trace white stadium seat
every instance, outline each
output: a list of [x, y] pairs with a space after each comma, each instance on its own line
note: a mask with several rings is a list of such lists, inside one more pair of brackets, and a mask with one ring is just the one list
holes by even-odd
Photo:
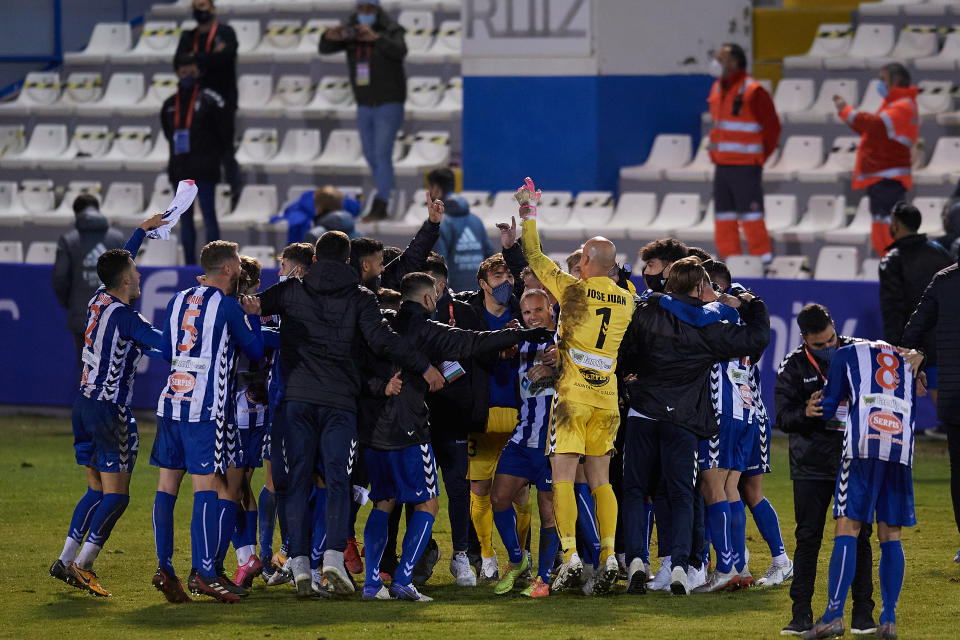
[[313, 98], [302, 110], [303, 116], [322, 117], [356, 117], [356, 105], [353, 92], [348, 77], [344, 76], [324, 76], [318, 84]]
[[302, 36], [302, 20], [276, 19], [267, 22], [264, 36], [257, 47], [244, 55], [244, 61], [253, 62], [270, 62], [276, 60], [283, 60], [286, 55], [296, 51]]
[[23, 151], [26, 146], [26, 133], [24, 124], [15, 124], [13, 125], [0, 125], [0, 157], [7, 155], [15, 156]]
[[766, 277], [777, 279], [810, 279], [809, 261], [807, 257], [802, 255], [779, 255], [774, 257], [770, 264], [767, 266]]
[[925, 2], [912, 4], [903, 6], [903, 13], [908, 16], [941, 16], [947, 13], [949, 7], [955, 16], [960, 8], [960, 3], [955, 0], [925, 0]]
[[867, 258], [863, 260], [859, 276], [859, 279], [866, 281], [879, 281], [879, 270], [880, 258]]
[[823, 68], [824, 60], [829, 57], [837, 57], [845, 55], [850, 48], [853, 38], [853, 32], [852, 25], [848, 23], [826, 23], [819, 26], [810, 48], [805, 55], [786, 56], [783, 60], [784, 69], [799, 68], [809, 68], [818, 69]]
[[632, 239], [647, 239], [665, 233], [673, 234], [695, 225], [700, 221], [702, 216], [700, 195], [695, 193], [669, 193], [663, 198], [656, 218], [643, 228], [634, 228], [628, 229], [628, 237]]
[[143, 100], [145, 93], [145, 80], [142, 73], [123, 73], [119, 72], [111, 75], [102, 97], [96, 101], [77, 104], [75, 109], [78, 116], [109, 116], [122, 110], [133, 107]]
[[542, 223], [542, 227], [544, 234], [552, 226], [564, 226], [569, 220], [572, 210], [573, 196], [571, 191], [544, 191], [542, 195], [538, 209], [538, 218]]
[[274, 128], [247, 128], [243, 133], [240, 144], [235, 156], [237, 162], [241, 167], [250, 168], [259, 168], [277, 154], [279, 147], [278, 129]]
[[69, 143], [66, 124], [36, 124], [33, 129], [26, 146], [21, 153], [0, 158], [0, 167], [7, 169], [14, 168], [18, 169], [34, 167], [46, 160], [60, 158], [66, 150]]
[[138, 266], [163, 267], [183, 265], [184, 261], [183, 256], [183, 250], [178, 239], [177, 235], [172, 233], [168, 240], [156, 239], [151, 239], [146, 241], [141, 254], [137, 259]]
[[118, 23], [96, 23], [89, 41], [85, 49], [79, 52], [65, 52], [64, 61], [67, 65], [76, 64], [102, 64], [115, 55], [129, 51], [132, 47], [132, 31], [129, 23], [122, 22]]
[[960, 31], [952, 31], [946, 35], [945, 39], [941, 48], [937, 54], [929, 56], [917, 58], [912, 61], [913, 66], [918, 70], [923, 71], [951, 71], [956, 70], [958, 60], [960, 60]]
[[51, 115], [62, 116], [72, 114], [78, 104], [91, 103], [101, 99], [103, 92], [103, 80], [100, 72], [74, 72], [69, 74], [64, 84], [65, 90], [58, 101], [47, 105], [35, 105], [31, 110], [32, 115], [45, 116]]
[[19, 195], [20, 202], [26, 220], [33, 221], [34, 216], [51, 214], [56, 207], [56, 195], [53, 180], [47, 179], [41, 179], [35, 180], [31, 179], [21, 181]]
[[111, 145], [112, 135], [106, 125], [79, 125], [75, 129], [68, 147], [59, 157], [43, 160], [41, 164], [43, 168], [60, 169], [80, 169], [87, 158], [96, 159], [105, 156]]
[[918, 91], [917, 103], [921, 116], [934, 115], [951, 111], [954, 103], [953, 94], [953, 82], [949, 80], [938, 81], [922, 80], [917, 83]]
[[407, 101], [404, 109], [415, 117], [420, 109], [429, 110], [435, 108], [442, 98], [444, 86], [440, 76], [412, 76], [407, 79]]
[[849, 180], [852, 175], [854, 168], [860, 138], [856, 136], [841, 136], [834, 139], [833, 144], [824, 163], [818, 167], [797, 171], [796, 178], [801, 182], [833, 182]]
[[24, 256], [23, 247], [23, 243], [19, 241], [0, 241], [0, 262], [5, 263], [19, 263], [23, 262]]
[[856, 105], [859, 97], [858, 83], [855, 79], [842, 78], [838, 79], [827, 79], [822, 83], [816, 100], [812, 106], [806, 110], [787, 114], [786, 118], [789, 122], [804, 123], [817, 123], [840, 122], [833, 99], [833, 95], [839, 95], [849, 104]]
[[123, 125], [113, 134], [112, 143], [108, 152], [103, 156], [96, 158], [86, 158], [80, 164], [80, 168], [91, 170], [118, 170], [128, 161], [134, 161], [145, 158], [150, 152], [153, 146], [150, 126], [135, 126]]
[[308, 166], [314, 170], [319, 170], [332, 173], [344, 173], [355, 174], [366, 166], [362, 153], [362, 149], [358, 131], [350, 129], [335, 129], [331, 132], [319, 157]]
[[850, 281], [857, 280], [859, 276], [859, 261], [858, 248], [854, 246], [827, 246], [820, 249], [814, 269], [814, 278], [818, 280], [845, 280]]
[[156, 73], [152, 75], [150, 85], [146, 89], [144, 97], [137, 103], [127, 106], [121, 106], [116, 109], [117, 113], [121, 115], [144, 116], [152, 116], [157, 117], [164, 101], [176, 92], [178, 83], [177, 76], [172, 73], [163, 73]]
[[882, 106], [883, 98], [879, 93], [877, 89], [879, 84], [879, 78], [872, 78], [869, 82], [860, 102], [855, 108], [859, 111], [873, 114]]
[[115, 61], [147, 63], [166, 62], [173, 59], [182, 32], [176, 21], [145, 21], [139, 38], [133, 49], [128, 52], [115, 54], [111, 57]]
[[613, 216], [605, 228], [603, 233], [607, 237], [613, 239], [627, 238], [630, 229], [640, 229], [645, 227], [656, 217], [657, 209], [657, 197], [655, 193], [639, 192], [622, 192], [618, 200]]
[[[312, 62], [318, 58], [318, 53], [319, 42], [323, 33], [328, 29], [340, 24], [339, 20], [333, 19], [309, 19], [303, 27], [298, 45], [292, 50], [275, 53], [275, 60], [279, 62]], [[332, 60], [343, 54], [319, 56], [321, 61]]]
[[398, 175], [416, 175], [426, 170], [447, 165], [450, 155], [450, 148], [449, 131], [421, 131], [415, 135], [407, 155], [395, 164], [395, 170]]
[[18, 186], [16, 182], [12, 181], [0, 181], [0, 226], [20, 226], [26, 214], [20, 199]]
[[266, 106], [272, 95], [273, 76], [269, 74], [243, 74], [237, 79], [238, 101], [238, 108], [242, 111], [258, 109]]
[[960, 137], [942, 136], [937, 141], [929, 161], [926, 166], [913, 171], [914, 182], [920, 184], [941, 184], [951, 176], [960, 171]]
[[255, 50], [259, 44], [261, 39], [260, 20], [230, 20], [229, 25], [235, 30], [237, 38], [237, 51], [238, 59], [242, 61], [246, 61], [246, 56]]
[[437, 37], [432, 47], [428, 50], [427, 55], [430, 59], [438, 62], [442, 61], [459, 63], [462, 53], [462, 29], [460, 20], [448, 20], [441, 23], [437, 31]]
[[827, 231], [824, 235], [825, 241], [833, 243], [854, 243], [858, 241], [865, 242], [870, 236], [872, 220], [872, 216], [870, 211], [869, 198], [864, 195], [860, 200], [856, 210], [852, 219], [848, 225], [834, 230]]
[[566, 224], [557, 228], [551, 227], [547, 232], [547, 237], [552, 238], [575, 240], [581, 240], [586, 239], [587, 235], [603, 235], [614, 213], [613, 193], [608, 191], [583, 191], [578, 193], [574, 201], [572, 211]]
[[644, 164], [620, 168], [620, 179], [627, 179], [653, 181], [663, 179], [665, 169], [682, 167], [690, 162], [692, 153], [692, 141], [690, 135], [660, 134], [655, 138], [649, 154]]
[[760, 256], [742, 255], [732, 255], [727, 257], [724, 261], [728, 268], [734, 281], [740, 278], [763, 278], [765, 273], [765, 266]]
[[823, 158], [823, 139], [819, 136], [789, 136], [784, 144], [778, 161], [766, 168], [763, 173], [763, 180], [768, 181], [789, 181], [795, 178], [798, 171], [811, 169], [821, 165]]
[[313, 99], [314, 86], [309, 75], [285, 75], [279, 77], [273, 96], [268, 106], [282, 108], [286, 116], [292, 118], [298, 118], [302, 116], [305, 107]]
[[166, 138], [158, 131], [153, 140], [148, 153], [142, 156], [129, 158], [123, 161], [124, 168], [129, 170], [152, 171], [158, 171], [166, 169], [169, 161], [169, 144]]
[[669, 168], [664, 170], [666, 180], [679, 181], [706, 182], [712, 179], [714, 171], [714, 165], [709, 156], [709, 146], [710, 142], [708, 136], [704, 136], [693, 159], [689, 164], [676, 168]]
[[245, 185], [242, 190], [236, 206], [231, 213], [220, 217], [220, 226], [225, 229], [242, 229], [256, 226], [258, 223], [267, 222], [278, 211], [278, 199], [276, 185]]
[[921, 214], [921, 225], [918, 232], [932, 235], [938, 235], [943, 233], [941, 213], [948, 198], [942, 197], [931, 197], [917, 197], [912, 200], [911, 204], [917, 208]]
[[167, 173], [163, 172], [156, 175], [152, 192], [149, 200], [145, 208], [141, 211], [134, 211], [124, 214], [117, 214], [116, 223], [126, 226], [135, 226], [148, 217], [156, 213], [165, 211], [174, 196], [174, 192], [170, 184]]
[[53, 264], [56, 258], [57, 242], [45, 242], [39, 241], [31, 243], [27, 251], [24, 261], [27, 264]]
[[895, 40], [895, 30], [893, 24], [871, 23], [863, 23], [858, 26], [849, 49], [844, 56], [829, 57], [824, 60], [824, 68], [829, 69], [865, 69], [868, 65], [868, 60], [888, 56], [894, 48]]
[[[492, 223], [509, 222], [512, 217], [517, 217], [518, 207], [517, 202], [514, 196], [515, 191], [499, 191], [494, 195], [492, 204], [485, 219]], [[499, 237], [499, 231], [491, 225], [488, 225], [488, 231], [491, 236]], [[518, 219], [518, 233], [520, 223]]]
[[702, 219], [694, 225], [678, 231], [678, 236], [687, 243], [697, 243], [713, 241], [715, 236], [715, 203], [712, 197], [708, 203]]
[[903, 6], [905, 5], [923, 2], [925, 0], [878, 0], [880, 1], [872, 0], [868, 2], [862, 2], [859, 4], [858, 11], [861, 15], [880, 16], [895, 16], [900, 14]]
[[283, 173], [297, 170], [302, 166], [308, 165], [319, 157], [321, 149], [321, 138], [319, 129], [288, 129], [285, 133], [282, 143], [277, 154], [262, 163], [263, 169], [269, 173]]
[[873, 69], [878, 69], [887, 64], [893, 62], [905, 63], [918, 58], [933, 56], [937, 53], [938, 45], [937, 31], [935, 25], [907, 25], [901, 30], [894, 49], [886, 56], [880, 56], [866, 59], [867, 67]]
[[267, 245], [247, 245], [240, 248], [240, 255], [251, 257], [259, 261], [262, 267], [270, 268], [275, 266], [277, 262], [276, 250], [273, 246]]
[[[439, 88], [441, 94], [439, 102], [432, 106], [416, 106], [412, 112], [408, 111], [411, 117], [423, 119], [435, 120], [448, 119], [459, 117], [462, 111], [462, 78], [458, 76], [451, 79], [445, 84], [441, 82]], [[408, 93], [408, 105], [411, 97]]]
[[409, 235], [415, 233], [423, 223], [424, 217], [424, 202], [426, 198], [426, 189], [419, 189], [413, 192], [412, 198], [410, 203], [402, 214], [396, 218], [384, 220], [377, 223], [376, 228], [378, 233], [401, 235]]
[[813, 105], [815, 98], [815, 87], [814, 80], [809, 78], [783, 78], [778, 83], [773, 98], [776, 109], [781, 116], [788, 113], [804, 111], [808, 109]]
[[405, 40], [408, 51], [407, 61], [411, 62], [432, 61], [431, 57], [428, 52], [434, 40], [434, 32], [435, 26], [433, 13], [429, 11], [409, 10], [411, 11], [401, 11], [396, 18], [398, 23], [406, 29]]
[[796, 225], [779, 231], [772, 232], [772, 236], [779, 240], [788, 240], [811, 241], [825, 232], [840, 228], [843, 224], [846, 216], [844, 196], [826, 195], [814, 195], [809, 197], [807, 208]]
[[88, 194], [96, 196], [98, 200], [102, 199], [102, 183], [98, 181], [83, 180], [69, 182], [58, 207], [53, 212], [46, 212], [33, 216], [32, 221], [37, 224], [66, 226], [73, 222], [75, 215], [73, 208], [73, 201], [82, 194]]
[[[101, 212], [112, 221], [118, 221], [142, 212], [144, 203], [143, 185], [139, 182], [113, 182], [108, 187], [100, 208]], [[161, 209], [154, 213], [163, 213]]]
[[62, 86], [59, 73], [55, 71], [49, 72], [33, 72], [27, 74], [23, 85], [15, 101], [0, 104], [0, 114], [21, 115], [27, 115], [31, 113], [34, 107], [54, 105], [61, 97]]
[[775, 231], [787, 229], [792, 227], [797, 223], [798, 215], [797, 196], [792, 194], [766, 194], [764, 197], [764, 217], [766, 226], [769, 231]]

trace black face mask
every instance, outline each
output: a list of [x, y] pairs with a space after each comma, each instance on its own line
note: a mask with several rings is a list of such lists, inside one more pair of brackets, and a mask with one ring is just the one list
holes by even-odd
[[212, 12], [208, 10], [199, 10], [195, 9], [193, 12], [193, 16], [197, 23], [201, 25], [207, 23], [212, 20], [213, 16]]
[[648, 274], [644, 273], [643, 276], [645, 282], [648, 288], [655, 292], [663, 292], [667, 280], [663, 276], [663, 270], [656, 274]]

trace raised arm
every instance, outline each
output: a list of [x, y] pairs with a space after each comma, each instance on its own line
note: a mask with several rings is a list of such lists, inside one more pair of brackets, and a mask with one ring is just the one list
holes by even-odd
[[563, 292], [567, 287], [575, 285], [578, 281], [575, 277], [562, 271], [559, 267], [542, 252], [536, 224], [537, 205], [542, 192], [535, 190], [533, 181], [529, 178], [525, 178], [525, 184], [517, 192], [515, 196], [520, 206], [520, 216], [522, 220], [522, 230], [521, 243], [525, 257], [535, 275], [553, 295], [556, 299], [561, 300]]

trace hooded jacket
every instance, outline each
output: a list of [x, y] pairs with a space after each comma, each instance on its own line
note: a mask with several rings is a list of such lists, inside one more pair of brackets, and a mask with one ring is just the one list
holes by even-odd
[[482, 261], [494, 253], [485, 225], [479, 217], [471, 213], [467, 201], [455, 193], [444, 194], [445, 215], [439, 229], [439, 238], [435, 247], [436, 252], [444, 257], [449, 270], [448, 285], [455, 291], [475, 290], [477, 283], [477, 271]]
[[[421, 376], [406, 370], [401, 372], [402, 387], [399, 394], [388, 398], [384, 394], [386, 386], [397, 369], [392, 363], [368, 357], [364, 371], [367, 396], [362, 403], [359, 424], [360, 443], [365, 446], [385, 450], [395, 450], [430, 442], [427, 407], [424, 401], [429, 386]], [[389, 314], [387, 317], [394, 330], [433, 362], [452, 360], [461, 361], [483, 353], [497, 353], [526, 339], [532, 339], [543, 331], [520, 329], [478, 332], [453, 327], [430, 320], [427, 310], [417, 302], [405, 301], [397, 314]]]
[[75, 215], [75, 229], [64, 234], [59, 238], [52, 275], [52, 285], [60, 305], [67, 309], [67, 327], [73, 333], [83, 333], [86, 327], [87, 307], [94, 293], [101, 284], [96, 269], [98, 258], [108, 250], [124, 247], [125, 239], [121, 232], [111, 228], [106, 217], [97, 208], [89, 207]]
[[262, 316], [279, 315], [281, 320], [280, 343], [281, 366], [286, 383], [284, 399], [344, 410], [356, 413], [361, 387], [360, 366], [364, 341], [374, 354], [392, 360], [420, 377], [430, 365], [429, 358], [392, 331], [382, 316], [374, 294], [359, 285], [359, 277], [349, 264], [321, 259], [313, 264], [303, 278], [290, 278], [273, 286], [259, 294]]

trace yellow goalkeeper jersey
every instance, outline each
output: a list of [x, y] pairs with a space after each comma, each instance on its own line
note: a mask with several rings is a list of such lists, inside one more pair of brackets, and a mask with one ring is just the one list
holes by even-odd
[[579, 402], [599, 408], [616, 410], [618, 406], [617, 383], [615, 374], [617, 353], [634, 311], [634, 297], [608, 277], [596, 277], [580, 280], [558, 268], [556, 264], [542, 253], [535, 220], [531, 218], [523, 221], [521, 242], [526, 259], [535, 275], [560, 303], [559, 344], [559, 373], [556, 388], [557, 396], [565, 400]]

